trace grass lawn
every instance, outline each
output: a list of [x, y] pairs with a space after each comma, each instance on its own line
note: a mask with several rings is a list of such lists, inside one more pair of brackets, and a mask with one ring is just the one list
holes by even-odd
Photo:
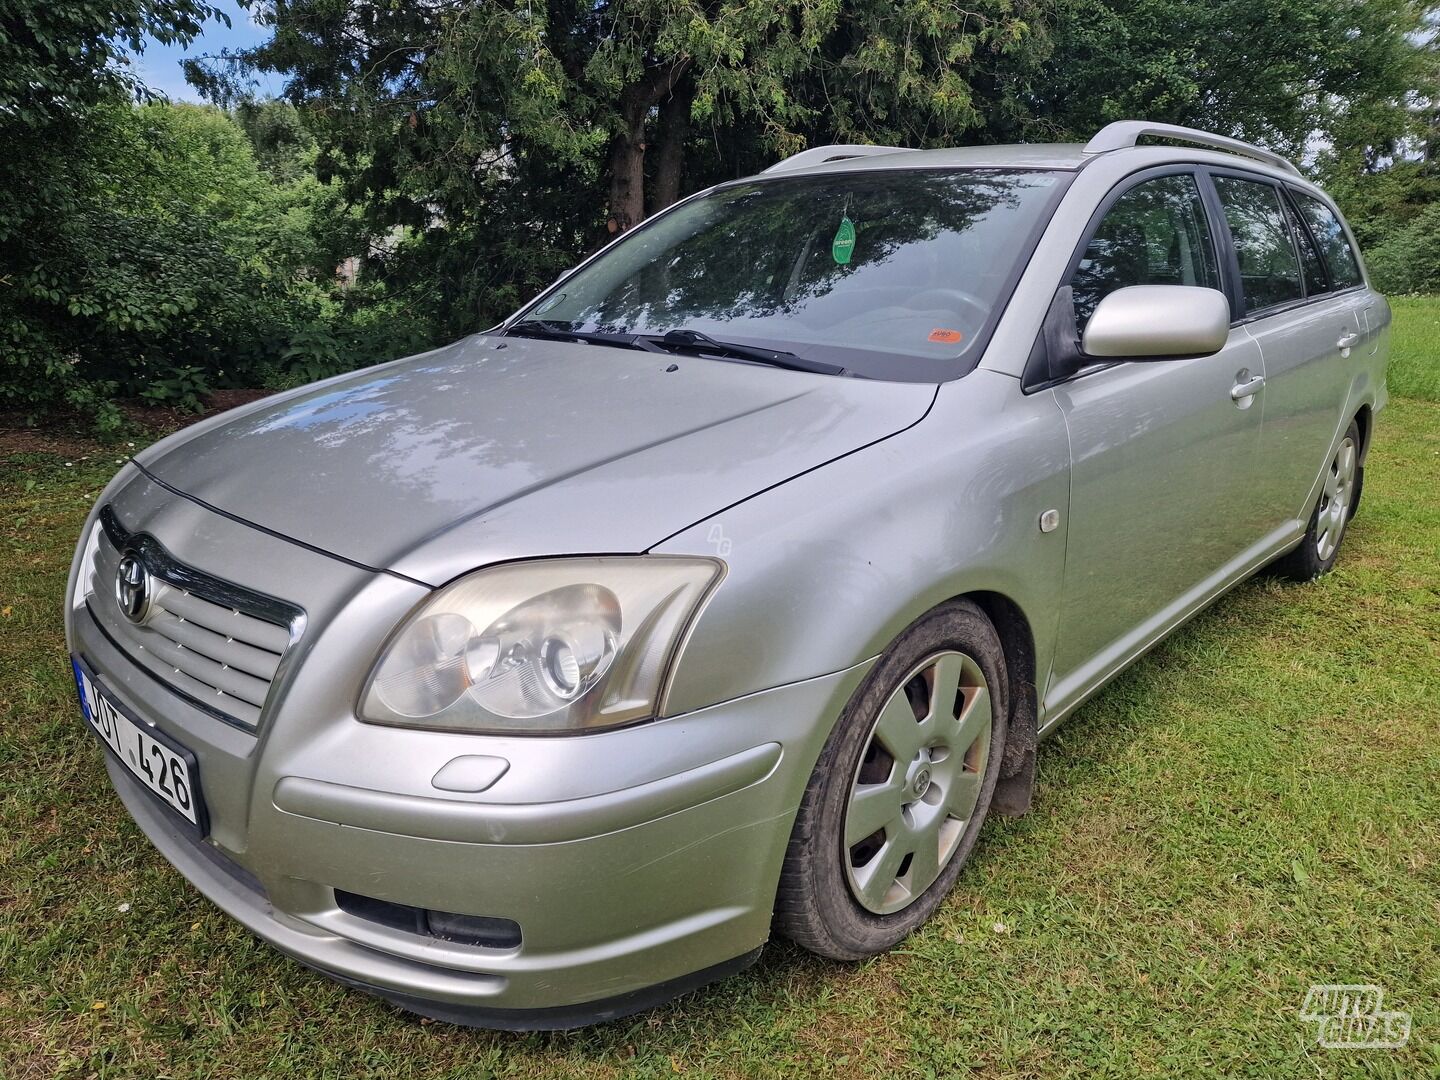
[[[130, 823], [107, 785], [97, 744], [80, 726], [58, 613], [68, 562], [83, 514], [115, 466], [115, 453], [72, 461], [41, 452], [0, 458], [1, 542], [6, 565], [0, 594], [0, 1052], [0, 1077], [623, 1076], [1440, 1076], [1440, 399], [1440, 357], [1440, 300], [1398, 302], [1392, 405], [1379, 422], [1361, 510], [1334, 575], [1302, 588], [1260, 578], [1238, 589], [1121, 677], [1041, 749], [1036, 807], [1025, 819], [993, 822], [942, 914], [896, 953], [856, 967], [825, 963], [778, 943], [749, 972], [641, 1017], [573, 1034], [514, 1036], [431, 1025], [309, 973], [250, 937], [184, 883]], [[1413, 1013], [1413, 1035], [1404, 1050], [1326, 1051], [1297, 1013], [1311, 983], [1379, 983], [1389, 1007]]]
[[1394, 317], [1392, 337], [1392, 358], [1388, 380], [1392, 394], [1440, 402], [1440, 297], [1396, 297], [1391, 300]]

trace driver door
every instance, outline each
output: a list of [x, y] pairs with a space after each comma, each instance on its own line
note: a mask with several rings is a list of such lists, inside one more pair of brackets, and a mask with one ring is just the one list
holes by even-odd
[[[1046, 699], [1047, 714], [1055, 721], [1085, 697], [1096, 685], [1205, 599], [1261, 538], [1263, 512], [1255, 493], [1262, 408], [1256, 394], [1231, 396], [1236, 389], [1264, 383], [1260, 350], [1241, 326], [1234, 326], [1227, 345], [1215, 355], [1183, 360], [1124, 362], [1086, 369], [1052, 390], [1068, 424], [1072, 469], [1066, 567], [1054, 662]], [[1204, 174], [1172, 171], [1142, 177], [1111, 198], [1072, 276], [1079, 333], [1103, 296], [1124, 286], [1165, 284], [1223, 288], [1219, 253], [1223, 235], [1207, 211]]]

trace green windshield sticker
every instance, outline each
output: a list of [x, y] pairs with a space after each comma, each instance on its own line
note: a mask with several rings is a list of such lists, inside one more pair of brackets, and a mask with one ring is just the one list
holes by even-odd
[[856, 231], [853, 223], [847, 214], [842, 218], [832, 243], [832, 256], [837, 264], [844, 265], [850, 262], [856, 242]]

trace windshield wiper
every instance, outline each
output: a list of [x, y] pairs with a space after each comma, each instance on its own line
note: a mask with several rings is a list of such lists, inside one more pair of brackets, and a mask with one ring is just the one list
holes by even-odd
[[524, 319], [506, 328], [501, 332], [506, 335], [597, 344], [648, 351], [660, 351], [658, 347], [642, 335], [575, 331], [545, 320], [535, 319]]
[[751, 361], [785, 369], [837, 376], [847, 374], [843, 366], [808, 359], [789, 352], [772, 350], [717, 340], [701, 332], [689, 329], [672, 329], [660, 337], [648, 339], [661, 346], [674, 350], [682, 349]]
[[696, 330], [674, 329], [662, 335], [576, 331], [552, 322], [533, 318], [519, 321], [501, 331], [506, 335], [597, 344], [655, 352], [684, 350], [730, 357], [791, 370], [838, 376], [848, 373], [843, 366], [808, 359], [792, 353], [720, 341]]

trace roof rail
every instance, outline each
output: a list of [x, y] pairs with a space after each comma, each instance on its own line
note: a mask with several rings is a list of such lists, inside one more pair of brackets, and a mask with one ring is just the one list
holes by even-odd
[[855, 144], [834, 144], [811, 148], [788, 157], [764, 170], [762, 175], [793, 171], [853, 158], [908, 152], [909, 148]]
[[1148, 136], [1186, 142], [1247, 157], [1301, 175], [1299, 169], [1284, 156], [1246, 142], [1184, 126], [1131, 120], [1111, 123], [1095, 135], [1084, 148], [1086, 154], [1098, 154], [1135, 146], [1140, 138]]

